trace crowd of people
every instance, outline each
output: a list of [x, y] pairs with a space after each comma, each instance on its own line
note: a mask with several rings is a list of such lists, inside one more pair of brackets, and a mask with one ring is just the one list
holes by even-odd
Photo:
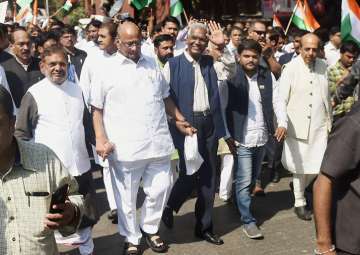
[[[360, 238], [358, 214], [360, 209], [359, 141], [360, 109], [357, 105], [360, 62], [356, 63], [360, 52], [357, 44], [350, 41], [342, 42], [339, 27], [313, 32], [292, 28], [286, 36], [281, 27], [272, 27], [260, 20], [222, 24], [212, 21], [191, 19], [185, 27], [180, 27], [179, 19], [169, 16], [159, 24], [147, 26], [125, 15], [120, 20], [104, 22], [92, 18], [82, 32], [56, 19], [51, 19], [44, 29], [30, 23], [25, 27], [14, 24], [0, 25], [0, 254], [57, 254], [57, 243], [78, 247], [81, 255], [94, 254], [92, 228], [99, 221], [92, 171], [101, 168], [110, 210], [108, 217], [118, 228], [119, 234], [125, 238], [124, 255], [140, 254], [140, 242], [143, 237], [154, 252], [166, 252], [169, 248], [159, 233], [160, 222], [172, 230], [174, 226], [174, 216], [196, 189], [194, 236], [215, 245], [221, 245], [225, 242], [215, 233], [212, 219], [215, 196], [218, 188], [220, 199], [226, 202], [233, 201], [238, 209], [244, 234], [251, 239], [260, 239], [264, 237], [251, 210], [251, 199], [265, 194], [261, 174], [265, 157], [272, 182], [279, 183], [282, 166], [294, 175], [290, 187], [294, 200], [294, 212], [299, 219], [307, 221], [315, 218], [317, 238], [314, 254], [360, 254]], [[138, 215], [136, 203], [140, 185], [146, 196]], [[66, 184], [63, 200], [53, 201]], [[215, 185], [220, 167], [220, 186]]]

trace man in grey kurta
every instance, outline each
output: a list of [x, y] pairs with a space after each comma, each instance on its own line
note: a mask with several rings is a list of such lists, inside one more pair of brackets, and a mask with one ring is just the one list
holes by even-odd
[[[58, 252], [54, 237], [53, 230], [58, 229], [62, 235], [66, 236], [75, 232], [79, 223], [80, 217], [84, 209], [82, 197], [77, 193], [78, 187], [77, 182], [69, 173], [54, 153], [44, 145], [14, 139], [14, 130], [15, 118], [13, 114], [13, 103], [10, 94], [5, 88], [0, 86], [0, 135], [1, 139], [0, 148], [0, 254], [7, 254], [18, 255], [22, 254], [31, 255], [56, 255]], [[67, 201], [63, 204], [56, 205], [57, 209], [62, 209], [61, 213], [49, 214], [51, 194], [64, 184], [69, 184]]]
[[282, 159], [283, 166], [293, 173], [293, 183], [295, 202], [295, 212], [298, 217], [303, 220], [311, 220], [311, 215], [310, 211], [306, 209], [306, 200], [304, 196], [305, 189], [320, 171], [320, 167], [327, 143], [328, 136], [331, 126], [331, 112], [330, 98], [326, 73], [326, 63], [316, 57], [319, 45], [319, 38], [313, 34], [307, 34], [302, 37], [301, 42], [300, 56], [293, 59], [290, 63], [285, 65], [280, 81], [280, 92], [287, 105], [288, 125], [288, 136], [284, 144]]

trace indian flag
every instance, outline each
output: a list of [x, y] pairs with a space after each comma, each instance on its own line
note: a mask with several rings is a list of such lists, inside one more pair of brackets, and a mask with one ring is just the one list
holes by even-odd
[[356, 1], [357, 0], [343, 0], [342, 3], [342, 10], [341, 29], [342, 40], [347, 41], [351, 40], [354, 41], [360, 45], [360, 8]]
[[150, 5], [153, 1], [154, 0], [129, 0], [130, 4], [134, 6], [137, 10], [141, 10], [146, 7]]
[[66, 10], [64, 11], [69, 11], [72, 7], [73, 5], [71, 1], [69, 0], [67, 0], [62, 7], [62, 9]]
[[176, 17], [180, 15], [183, 11], [183, 6], [180, 0], [170, 0], [170, 16]]
[[273, 19], [272, 26], [275, 27], [280, 27], [284, 30], [282, 25], [278, 17], [274, 14], [273, 15]]
[[311, 32], [315, 31], [316, 29], [320, 27], [319, 23], [316, 20], [311, 12], [310, 8], [308, 4], [307, 0], [298, 0], [296, 5], [294, 11], [291, 22], [295, 24], [299, 29], [305, 30]]

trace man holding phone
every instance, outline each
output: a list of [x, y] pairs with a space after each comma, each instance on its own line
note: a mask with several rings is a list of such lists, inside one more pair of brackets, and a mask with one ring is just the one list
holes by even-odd
[[[0, 254], [54, 255], [58, 253], [53, 233], [57, 229], [64, 236], [69, 235], [75, 232], [82, 215], [83, 207], [82, 197], [77, 192], [78, 187], [77, 183], [60, 162], [53, 152], [43, 145], [18, 140], [14, 139], [15, 119], [13, 115], [13, 106], [11, 97], [7, 90], [0, 86], [0, 205]], [[54, 204], [53, 208], [61, 211], [57, 213], [49, 213], [50, 208], [51, 195], [64, 184], [68, 184], [67, 197], [64, 203]]]
[[85, 130], [90, 131], [92, 126], [86, 126], [90, 123], [86, 121], [86, 116], [91, 117], [85, 106], [80, 86], [72, 82], [68, 79], [67, 70], [68, 63], [66, 54], [62, 48], [55, 46], [45, 50], [42, 56], [41, 69], [46, 78], [35, 84], [32, 88], [28, 90], [23, 98], [17, 117], [15, 137], [25, 140], [31, 140], [48, 146], [59, 158], [61, 162], [78, 183], [79, 187], [79, 193], [84, 196], [85, 206], [86, 210], [78, 231], [75, 235], [65, 238], [55, 234], [58, 243], [79, 247], [80, 255], [88, 255], [93, 253], [94, 245], [92, 238], [92, 226], [95, 225], [98, 219], [95, 204], [95, 191], [92, 176], [90, 162], [85, 140], [86, 138]]

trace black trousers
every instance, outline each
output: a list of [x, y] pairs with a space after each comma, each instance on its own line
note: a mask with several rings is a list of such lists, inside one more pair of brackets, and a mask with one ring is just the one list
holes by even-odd
[[79, 192], [84, 198], [84, 214], [81, 220], [81, 222], [79, 228], [80, 229], [95, 225], [98, 221], [99, 217], [96, 206], [96, 193], [94, 185], [94, 183], [92, 175], [92, 171], [89, 171], [79, 176], [74, 177], [78, 183], [79, 188]]
[[354, 254], [343, 251], [337, 249], [336, 253], [338, 254], [336, 255], [357, 255], [355, 254]]
[[215, 135], [213, 120], [211, 115], [206, 116], [194, 116], [194, 127], [198, 130], [197, 134], [198, 140], [198, 146], [199, 152], [204, 161], [199, 170], [193, 175], [186, 175], [186, 171], [183, 151], [179, 151], [180, 163], [180, 170], [179, 177], [173, 188], [168, 202], [168, 206], [177, 212], [190, 195], [195, 187], [197, 191], [197, 199], [195, 207], [195, 212], [196, 222], [195, 231], [198, 233], [202, 233], [206, 231], [212, 231], [212, 215], [214, 202], [215, 192], [216, 166], [218, 140]]

